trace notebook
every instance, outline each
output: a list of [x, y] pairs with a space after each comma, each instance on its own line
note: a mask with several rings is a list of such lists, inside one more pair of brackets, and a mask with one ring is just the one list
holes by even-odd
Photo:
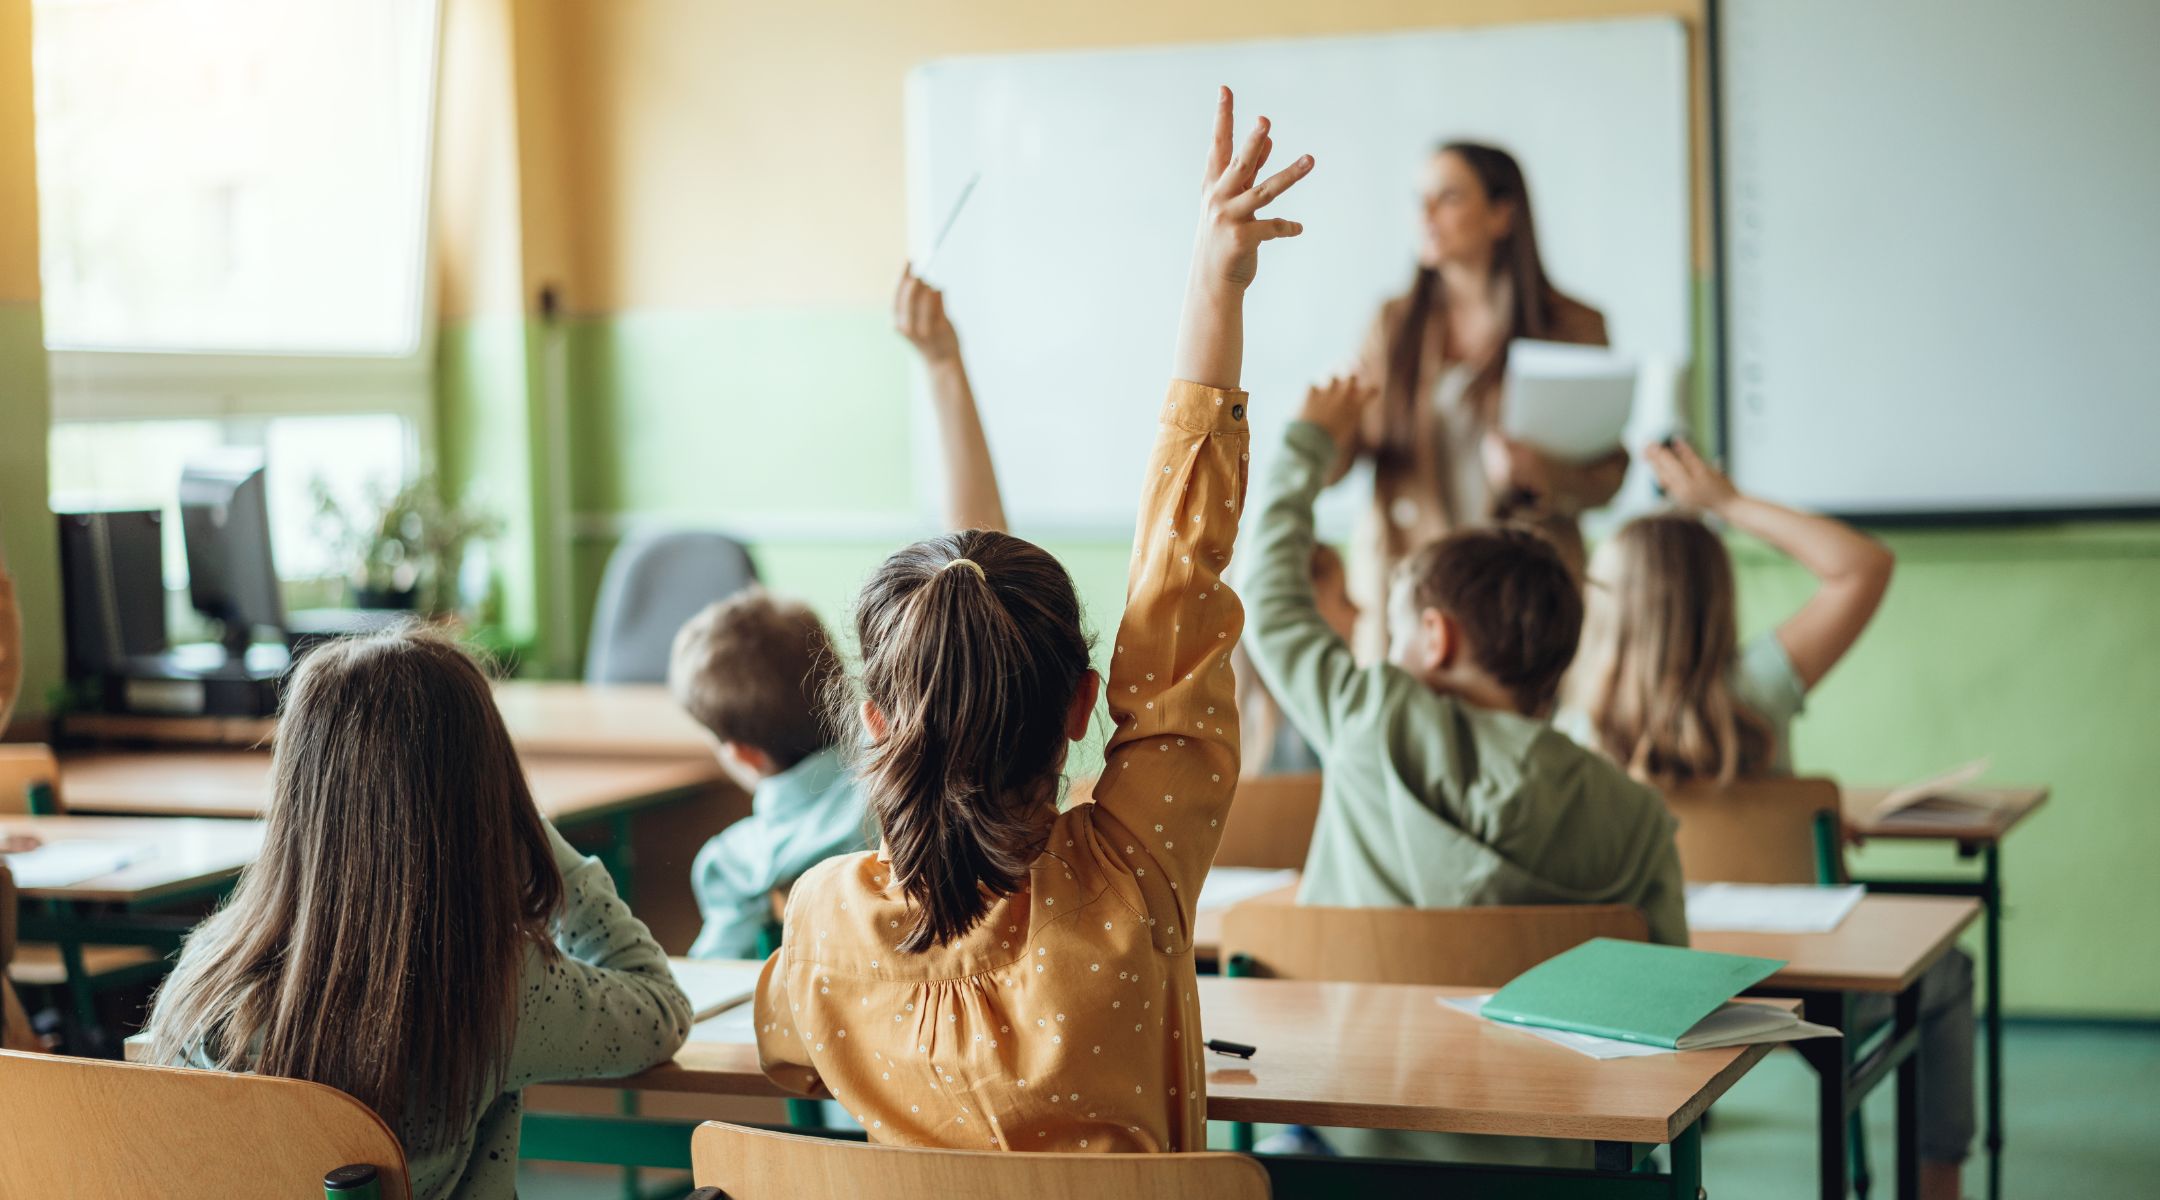
[[1690, 930], [1789, 933], [1820, 933], [1834, 930], [1866, 894], [1864, 886], [1758, 885], [1724, 883], [1686, 884], [1686, 917]]
[[1522, 339], [1510, 342], [1506, 372], [1506, 402], [1502, 411], [1506, 435], [1566, 460], [1595, 459], [1621, 446], [1634, 401], [1637, 369], [1635, 363], [1607, 348]]
[[1298, 882], [1299, 872], [1294, 869], [1280, 869], [1216, 866], [1204, 878], [1196, 907], [1198, 911], [1213, 911], [1228, 908], [1243, 901], [1288, 887]]
[[1975, 811], [1990, 812], [2001, 806], [1986, 794], [1963, 793], [1956, 790], [1977, 779], [1989, 769], [1992, 760], [1983, 758], [1962, 765], [1936, 776], [1892, 790], [1873, 806], [1868, 815], [1870, 822], [1882, 822], [1894, 817], [1903, 820], [1924, 820], [1930, 816], [1947, 817], [1968, 815]]
[[1709, 1048], [1785, 1039], [1771, 1035], [1800, 1023], [1796, 1015], [1759, 1006], [1738, 1006], [1743, 1012], [1721, 1012], [1735, 995], [1775, 973], [1784, 963], [1777, 960], [1602, 938], [1584, 943], [1523, 972], [1486, 1002], [1482, 1015], [1495, 1020], [1679, 1050]]
[[[1801, 1020], [1786, 1021], [1762, 1018], [1759, 1013], [1775, 1011], [1759, 1004], [1731, 1000], [1690, 1031], [1716, 1044], [1689, 1046], [1692, 1050], [1761, 1042], [1797, 1041], [1815, 1037], [1842, 1036], [1836, 1029]], [[1598, 1060], [1652, 1056], [1675, 1053], [1677, 1049], [1528, 1025], [1516, 1025], [1512, 1028]], [[1492, 995], [1438, 998], [1441, 1005], [1475, 1016], [1481, 1015]], [[1754, 1030], [1754, 1036], [1737, 1036]]]
[[742, 1005], [754, 995], [763, 965], [761, 961], [714, 960], [673, 960], [669, 966], [692, 1006], [695, 1020], [702, 1020], [733, 1007]]
[[114, 873], [133, 862], [151, 855], [151, 847], [142, 843], [99, 840], [52, 841], [31, 850], [0, 856], [9, 868], [19, 888], [28, 889], [67, 887]]

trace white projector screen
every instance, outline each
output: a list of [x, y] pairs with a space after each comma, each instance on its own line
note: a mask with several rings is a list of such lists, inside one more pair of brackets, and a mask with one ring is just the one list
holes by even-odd
[[[910, 247], [920, 262], [968, 180], [981, 177], [928, 274], [949, 296], [1016, 532], [1127, 536], [1169, 368], [1217, 83], [1236, 90], [1240, 123], [1270, 115], [1280, 163], [1311, 151], [1318, 170], [1269, 211], [1305, 222], [1305, 236], [1267, 246], [1247, 308], [1245, 386], [1252, 394], [1255, 467], [1265, 464], [1310, 381], [1350, 365], [1382, 300], [1412, 282], [1418, 169], [1438, 141], [1468, 137], [1508, 146], [1525, 166], [1547, 270], [1561, 288], [1604, 310], [1615, 345], [1646, 363], [1637, 440], [1669, 429], [1676, 376], [1691, 357], [1686, 39], [1680, 25], [1663, 18], [1350, 37], [945, 60], [910, 75], [907, 114]], [[918, 407], [915, 460], [920, 503], [933, 509], [943, 472], [926, 405]], [[1341, 531], [1361, 492], [1353, 481], [1322, 502], [1322, 524]]]
[[2149, 510], [2160, 500], [2160, 69], [2160, 3], [2107, 0], [1807, 0], [1723, 0], [1720, 67], [1727, 337], [1726, 450], [1739, 485], [1776, 499], [1844, 513], [1894, 518]]

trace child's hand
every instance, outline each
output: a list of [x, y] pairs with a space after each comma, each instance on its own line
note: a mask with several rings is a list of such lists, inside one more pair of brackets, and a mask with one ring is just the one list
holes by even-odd
[[1378, 394], [1378, 389], [1354, 376], [1336, 376], [1309, 388], [1298, 418], [1318, 426], [1328, 433], [1338, 448], [1348, 444], [1369, 406]]
[[1723, 473], [1702, 459], [1686, 441], [1673, 438], [1646, 448], [1644, 454], [1668, 496], [1680, 505], [1712, 513], [1720, 512], [1738, 496], [1737, 489]]
[[934, 365], [959, 361], [959, 346], [956, 332], [944, 309], [942, 293], [915, 276], [910, 266], [904, 269], [893, 302], [893, 317], [895, 329], [914, 346], [927, 363]]
[[1257, 250], [1261, 241], [1300, 235], [1303, 226], [1294, 221], [1257, 217], [1257, 212], [1292, 187], [1312, 170], [1313, 158], [1307, 154], [1259, 184], [1254, 184], [1272, 149], [1267, 117], [1260, 117], [1243, 145], [1233, 154], [1234, 99], [1227, 86], [1220, 91], [1214, 131], [1203, 182], [1203, 216], [1195, 250], [1194, 284], [1220, 284], [1241, 291], [1253, 281], [1257, 271]]

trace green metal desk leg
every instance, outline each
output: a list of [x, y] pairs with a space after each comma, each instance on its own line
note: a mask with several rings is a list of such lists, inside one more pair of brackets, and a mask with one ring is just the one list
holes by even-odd
[[1701, 1124], [1699, 1120], [1687, 1127], [1670, 1145], [1671, 1169], [1670, 1173], [1671, 1191], [1674, 1200], [1699, 1200], [1702, 1195], [1702, 1169]]
[[[1247, 1154], [1253, 1154], [1256, 1140], [1254, 1126], [1248, 1122], [1234, 1122], [1229, 1125], [1232, 1151]], [[1251, 977], [1254, 973], [1252, 960], [1244, 955], [1231, 955], [1221, 962], [1221, 972], [1226, 977]]]

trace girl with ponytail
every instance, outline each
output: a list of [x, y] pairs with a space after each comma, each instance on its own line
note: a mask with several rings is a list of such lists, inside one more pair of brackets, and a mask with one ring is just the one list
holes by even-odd
[[1176, 362], [1145, 482], [1125, 613], [1109, 655], [1112, 734], [1094, 800], [1057, 809], [1068, 748], [1085, 735], [1101, 689], [1070, 576], [1048, 552], [997, 529], [978, 528], [918, 543], [890, 557], [864, 588], [856, 612], [861, 674], [849, 698], [865, 744], [860, 772], [882, 843], [877, 851], [830, 859], [801, 878], [790, 897], [782, 947], [765, 966], [754, 1014], [765, 1072], [791, 1091], [837, 1098], [877, 1142], [981, 1149], [1112, 1151], [1200, 1150], [1205, 1146], [1203, 1051], [1190, 942], [1191, 916], [1238, 778], [1239, 736], [1230, 658], [1242, 626], [1242, 606], [1223, 581], [1243, 506], [1247, 462], [1246, 394], [1239, 390], [1243, 293], [1255, 275], [1259, 242], [1300, 233], [1296, 223], [1257, 214], [1312, 169], [1309, 156], [1262, 180], [1271, 145], [1264, 117], [1233, 154], [1231, 94], [1221, 91]]

